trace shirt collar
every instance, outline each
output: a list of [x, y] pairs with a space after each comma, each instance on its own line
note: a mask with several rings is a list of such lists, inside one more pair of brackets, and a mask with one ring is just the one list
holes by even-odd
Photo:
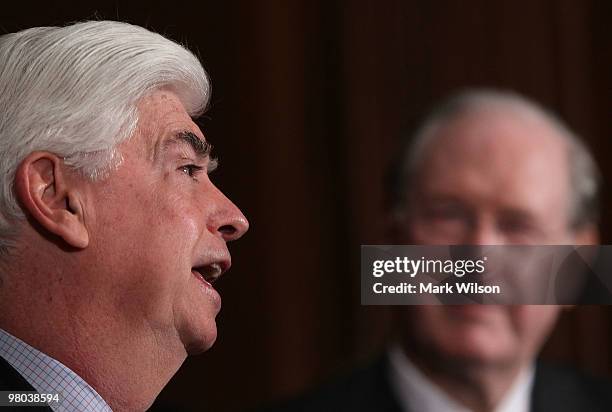
[[[390, 366], [389, 370], [391, 386], [404, 411], [414, 410], [421, 412], [469, 412], [471, 411], [453, 399], [434, 383], [425, 376], [408, 358], [400, 347], [396, 344], [389, 349]], [[530, 396], [536, 369], [532, 366], [521, 372], [510, 389], [493, 412], [529, 412]]]
[[59, 394], [60, 400], [59, 404], [50, 403], [49, 405], [54, 411], [59, 412], [79, 410], [84, 410], [96, 412], [112, 412], [111, 408], [93, 388], [72, 370], [58, 361], [50, 357], [5, 331], [0, 328], [0, 356], [6, 360], [14, 369], [28, 381], [37, 392], [49, 394]]

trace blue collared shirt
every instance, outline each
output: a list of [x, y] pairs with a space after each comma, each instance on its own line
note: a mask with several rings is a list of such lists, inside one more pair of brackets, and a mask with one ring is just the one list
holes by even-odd
[[59, 394], [59, 405], [53, 402], [49, 404], [53, 411], [58, 412], [86, 411], [97, 412], [112, 412], [111, 408], [92, 387], [73, 371], [58, 361], [48, 356], [0, 328], [0, 356], [6, 360], [19, 374], [23, 376], [38, 393], [45, 394]]

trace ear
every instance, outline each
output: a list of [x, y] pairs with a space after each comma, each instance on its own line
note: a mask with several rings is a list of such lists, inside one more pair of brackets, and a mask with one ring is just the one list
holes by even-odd
[[89, 235], [84, 222], [84, 211], [82, 202], [81, 193], [75, 183], [75, 179], [69, 173], [61, 158], [52, 153], [37, 151], [30, 154], [23, 160], [16, 171], [15, 186], [17, 197], [25, 209], [37, 223], [49, 232], [61, 238], [70, 246], [81, 249], [87, 247], [89, 242]]

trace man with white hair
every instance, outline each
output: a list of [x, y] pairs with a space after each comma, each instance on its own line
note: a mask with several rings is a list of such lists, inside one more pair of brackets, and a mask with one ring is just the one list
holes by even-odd
[[208, 350], [216, 338], [215, 317], [220, 308], [220, 297], [211, 284], [232, 264], [226, 243], [242, 236], [249, 227], [244, 215], [209, 180], [208, 173], [216, 167], [210, 145], [192, 120], [206, 109], [210, 90], [207, 76], [197, 58], [185, 48], [143, 28], [119, 22], [99, 21], [79, 23], [64, 27], [38, 27], [0, 37], [0, 277], [0, 391], [29, 391], [58, 396], [48, 404], [55, 411], [146, 410], [189, 355]]
[[[594, 161], [582, 142], [554, 116], [527, 99], [513, 93], [484, 90], [471, 90], [450, 98], [427, 118], [402, 155], [394, 177], [390, 242], [398, 244], [445, 245], [519, 245], [591, 244], [598, 241], [598, 172]], [[550, 367], [536, 361], [537, 354], [554, 325], [560, 310], [558, 306], [431, 305], [394, 308], [395, 340], [385, 355], [373, 364], [286, 408], [299, 411], [456, 412], [481, 412], [612, 411], [609, 383], [583, 377], [567, 369]]]

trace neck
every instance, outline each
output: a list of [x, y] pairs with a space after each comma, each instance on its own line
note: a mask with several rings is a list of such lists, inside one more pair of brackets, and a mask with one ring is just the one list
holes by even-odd
[[519, 375], [528, 368], [528, 364], [514, 364], [510, 363], [497, 365], [487, 365], [470, 361], [450, 361], [431, 356], [419, 356], [414, 351], [405, 348], [404, 352], [412, 363], [416, 365], [423, 374], [450, 397], [470, 410], [476, 412], [489, 412], [494, 410], [500, 403], [506, 394], [508, 394]]
[[153, 333], [151, 325], [117, 322], [110, 313], [112, 303], [97, 295], [95, 285], [85, 284], [92, 279], [80, 273], [71, 273], [69, 267], [83, 267], [69, 261], [71, 257], [64, 257], [61, 270], [57, 261], [45, 261], [40, 255], [40, 259], [31, 259], [11, 265], [3, 265], [0, 275], [0, 327], [25, 342], [62, 363], [76, 373], [98, 392], [114, 411], [127, 411], [146, 410], [178, 369], [187, 356], [185, 348], [177, 344], [178, 338]]

